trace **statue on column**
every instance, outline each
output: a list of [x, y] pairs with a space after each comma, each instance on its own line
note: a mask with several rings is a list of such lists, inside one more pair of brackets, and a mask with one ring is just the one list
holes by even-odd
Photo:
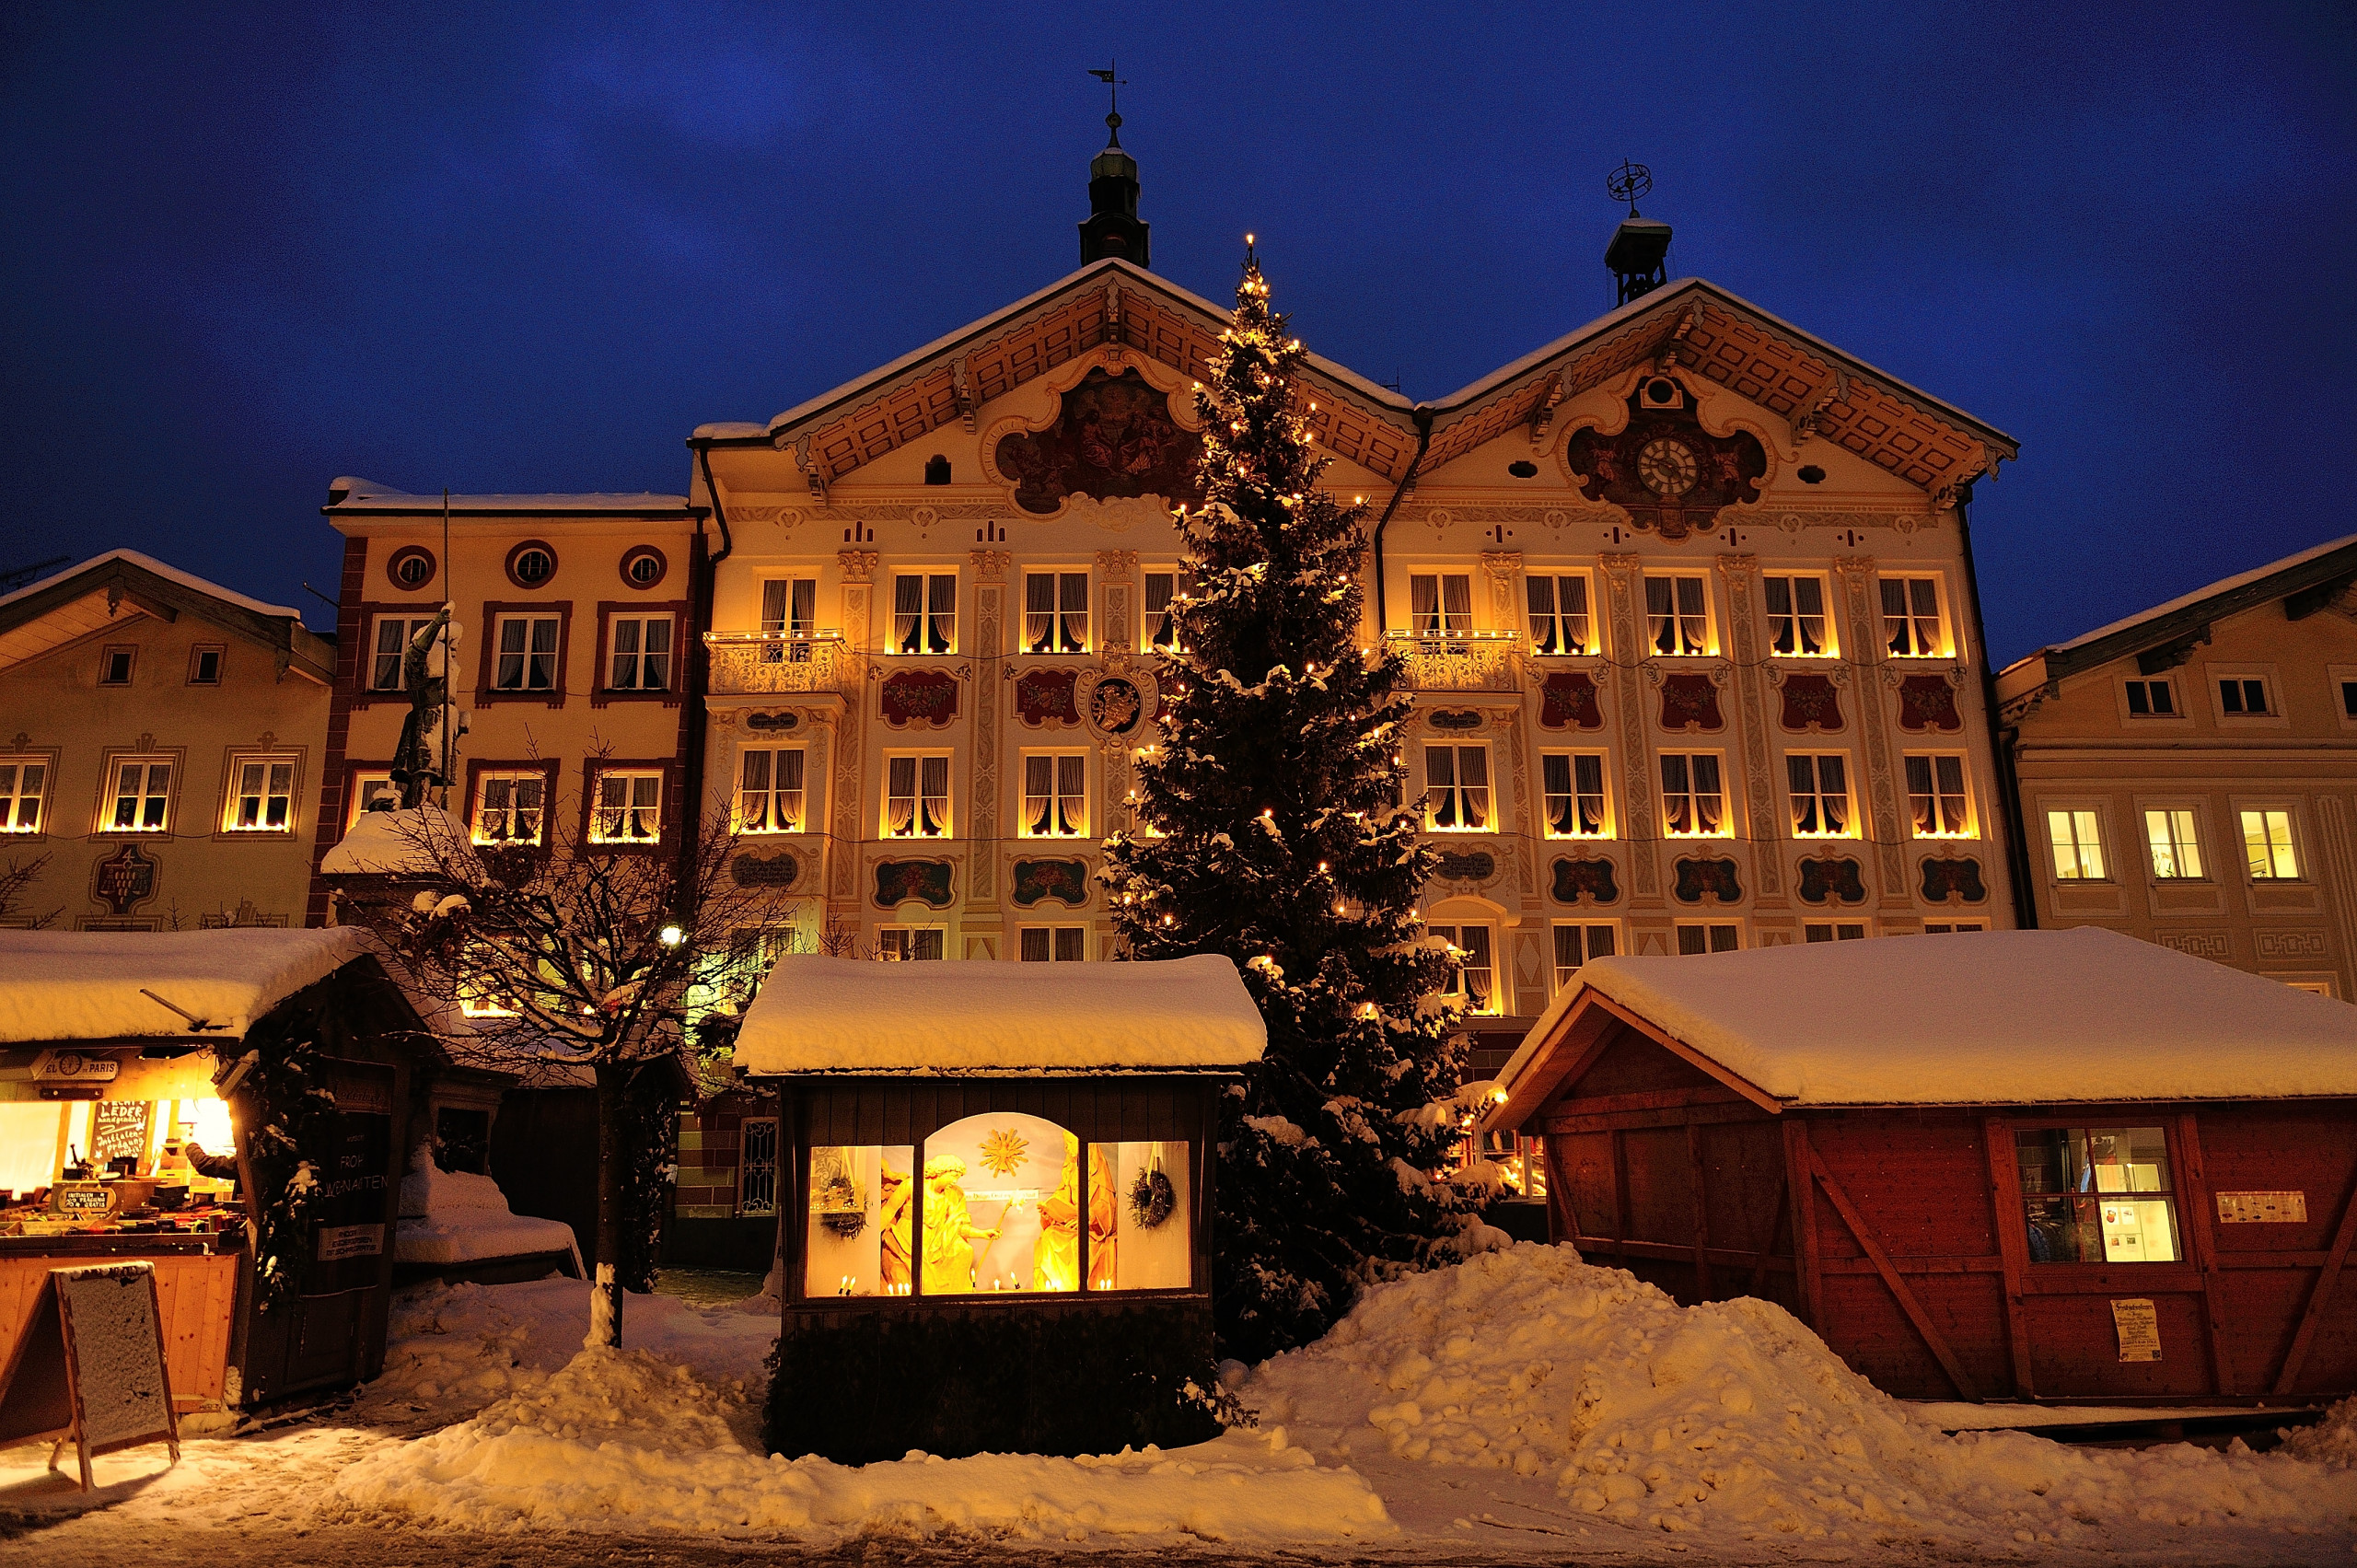
[[[399, 791], [401, 809], [412, 809], [424, 804], [428, 787], [447, 787], [451, 782], [448, 757], [439, 756], [439, 730], [449, 704], [448, 650], [455, 650], [460, 630], [450, 622], [450, 608], [447, 603], [411, 640], [402, 656], [402, 689], [410, 703], [391, 762], [390, 775]], [[453, 751], [457, 736], [464, 733], [463, 716], [450, 716]]]

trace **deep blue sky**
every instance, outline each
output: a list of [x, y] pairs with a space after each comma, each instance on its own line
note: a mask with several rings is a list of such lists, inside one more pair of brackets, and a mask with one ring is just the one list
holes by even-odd
[[0, 566], [127, 544], [328, 620], [299, 582], [334, 590], [338, 541], [317, 513], [330, 478], [349, 471], [409, 490], [679, 490], [696, 423], [765, 417], [1071, 271], [1104, 101], [1084, 69], [1119, 52], [1157, 272], [1216, 299], [1231, 285], [1241, 231], [1258, 230], [1279, 303], [1312, 348], [1422, 398], [1446, 393], [1609, 307], [1600, 253], [1616, 216], [1601, 180], [1626, 155], [1651, 164], [1676, 274], [1701, 273], [2014, 434], [2024, 458], [1980, 491], [1974, 516], [1993, 651], [2000, 660], [2316, 540], [2353, 531], [2352, 243], [2357, 243], [2357, 31], [2347, 6], [1816, 7], [1797, 3], [1701, 8], [1571, 6], [1086, 5], [148, 6], [17, 3], [0, 26]]

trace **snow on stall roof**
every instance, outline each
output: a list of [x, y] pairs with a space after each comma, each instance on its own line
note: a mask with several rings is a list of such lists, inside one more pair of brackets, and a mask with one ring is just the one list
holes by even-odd
[[[2357, 1007], [2095, 926], [2061, 930], [1944, 935], [1780, 947], [1704, 957], [1617, 957], [1590, 960], [1528, 1033], [1498, 1080], [1510, 1097], [1578, 995], [1593, 989], [1776, 1098], [1799, 1104], [1999, 1104], [2357, 1096]], [[1512, 1101], [1497, 1114], [1517, 1116], [1528, 1109]]]
[[[450, 494], [447, 503], [452, 513], [539, 511], [559, 514], [613, 512], [634, 514], [654, 510], [684, 510], [691, 505], [684, 494], [648, 493], [585, 493], [579, 494]], [[380, 511], [408, 513], [424, 510], [439, 512], [446, 503], [440, 493], [419, 496], [354, 476], [340, 476], [331, 482], [331, 492], [344, 491], [344, 499], [331, 504], [330, 510], [343, 512]]]
[[136, 551], [118, 547], [0, 597], [0, 609], [111, 561], [120, 560], [192, 589], [263, 616], [301, 621], [301, 612], [294, 608], [260, 601]]
[[2296, 566], [2308, 561], [2357, 543], [2357, 534], [2344, 536], [2218, 581], [2054, 645], [2052, 651], [2071, 650], [2218, 595], [2223, 594], [2267, 576]]
[[807, 1073], [951, 1074], [1221, 1069], [1258, 1061], [1266, 1044], [1262, 1021], [1232, 961], [1220, 955], [1160, 961], [1040, 965], [981, 960], [894, 963], [811, 956], [784, 957], [770, 972], [741, 1024], [734, 1055], [737, 1066], [756, 1075]]
[[245, 929], [168, 933], [75, 933], [0, 930], [0, 1042], [185, 1037], [194, 1031], [187, 1019], [142, 993], [150, 990], [184, 1012], [223, 1028], [204, 1032], [230, 1039], [241, 1035], [280, 1002], [364, 953], [364, 935], [352, 928], [295, 930]]

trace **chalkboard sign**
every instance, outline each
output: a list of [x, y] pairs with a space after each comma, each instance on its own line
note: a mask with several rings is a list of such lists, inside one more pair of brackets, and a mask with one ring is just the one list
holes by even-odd
[[104, 1100], [94, 1105], [90, 1134], [90, 1156], [95, 1169], [103, 1173], [109, 1161], [120, 1157], [142, 1158], [147, 1148], [151, 1103], [138, 1100]]
[[76, 1444], [82, 1490], [92, 1490], [91, 1458], [97, 1455], [162, 1439], [175, 1463], [179, 1458], [176, 1420], [166, 1365], [160, 1311], [152, 1264], [133, 1262], [50, 1270], [32, 1305], [32, 1316], [0, 1376], [0, 1445], [40, 1435]]

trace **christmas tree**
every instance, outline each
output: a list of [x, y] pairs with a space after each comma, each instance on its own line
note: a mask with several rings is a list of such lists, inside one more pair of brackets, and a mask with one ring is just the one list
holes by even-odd
[[1217, 951], [1236, 959], [1268, 1026], [1267, 1057], [1222, 1102], [1214, 1292], [1222, 1354], [1253, 1361], [1320, 1336], [1369, 1281], [1430, 1262], [1466, 1225], [1476, 1194], [1437, 1177], [1457, 1135], [1454, 1008], [1439, 999], [1457, 965], [1446, 944], [1425, 935], [1414, 904], [1437, 856], [1418, 840], [1419, 811], [1403, 804], [1404, 663], [1393, 651], [1363, 645], [1363, 512], [1318, 488], [1325, 465], [1297, 402], [1302, 347], [1272, 311], [1258, 261], [1248, 256], [1225, 346], [1196, 401], [1203, 435], [1201, 507], [1179, 518], [1193, 584], [1173, 607], [1179, 648], [1161, 655], [1160, 743], [1139, 761], [1141, 829], [1109, 841], [1105, 877], [1129, 956], [1144, 960]]

